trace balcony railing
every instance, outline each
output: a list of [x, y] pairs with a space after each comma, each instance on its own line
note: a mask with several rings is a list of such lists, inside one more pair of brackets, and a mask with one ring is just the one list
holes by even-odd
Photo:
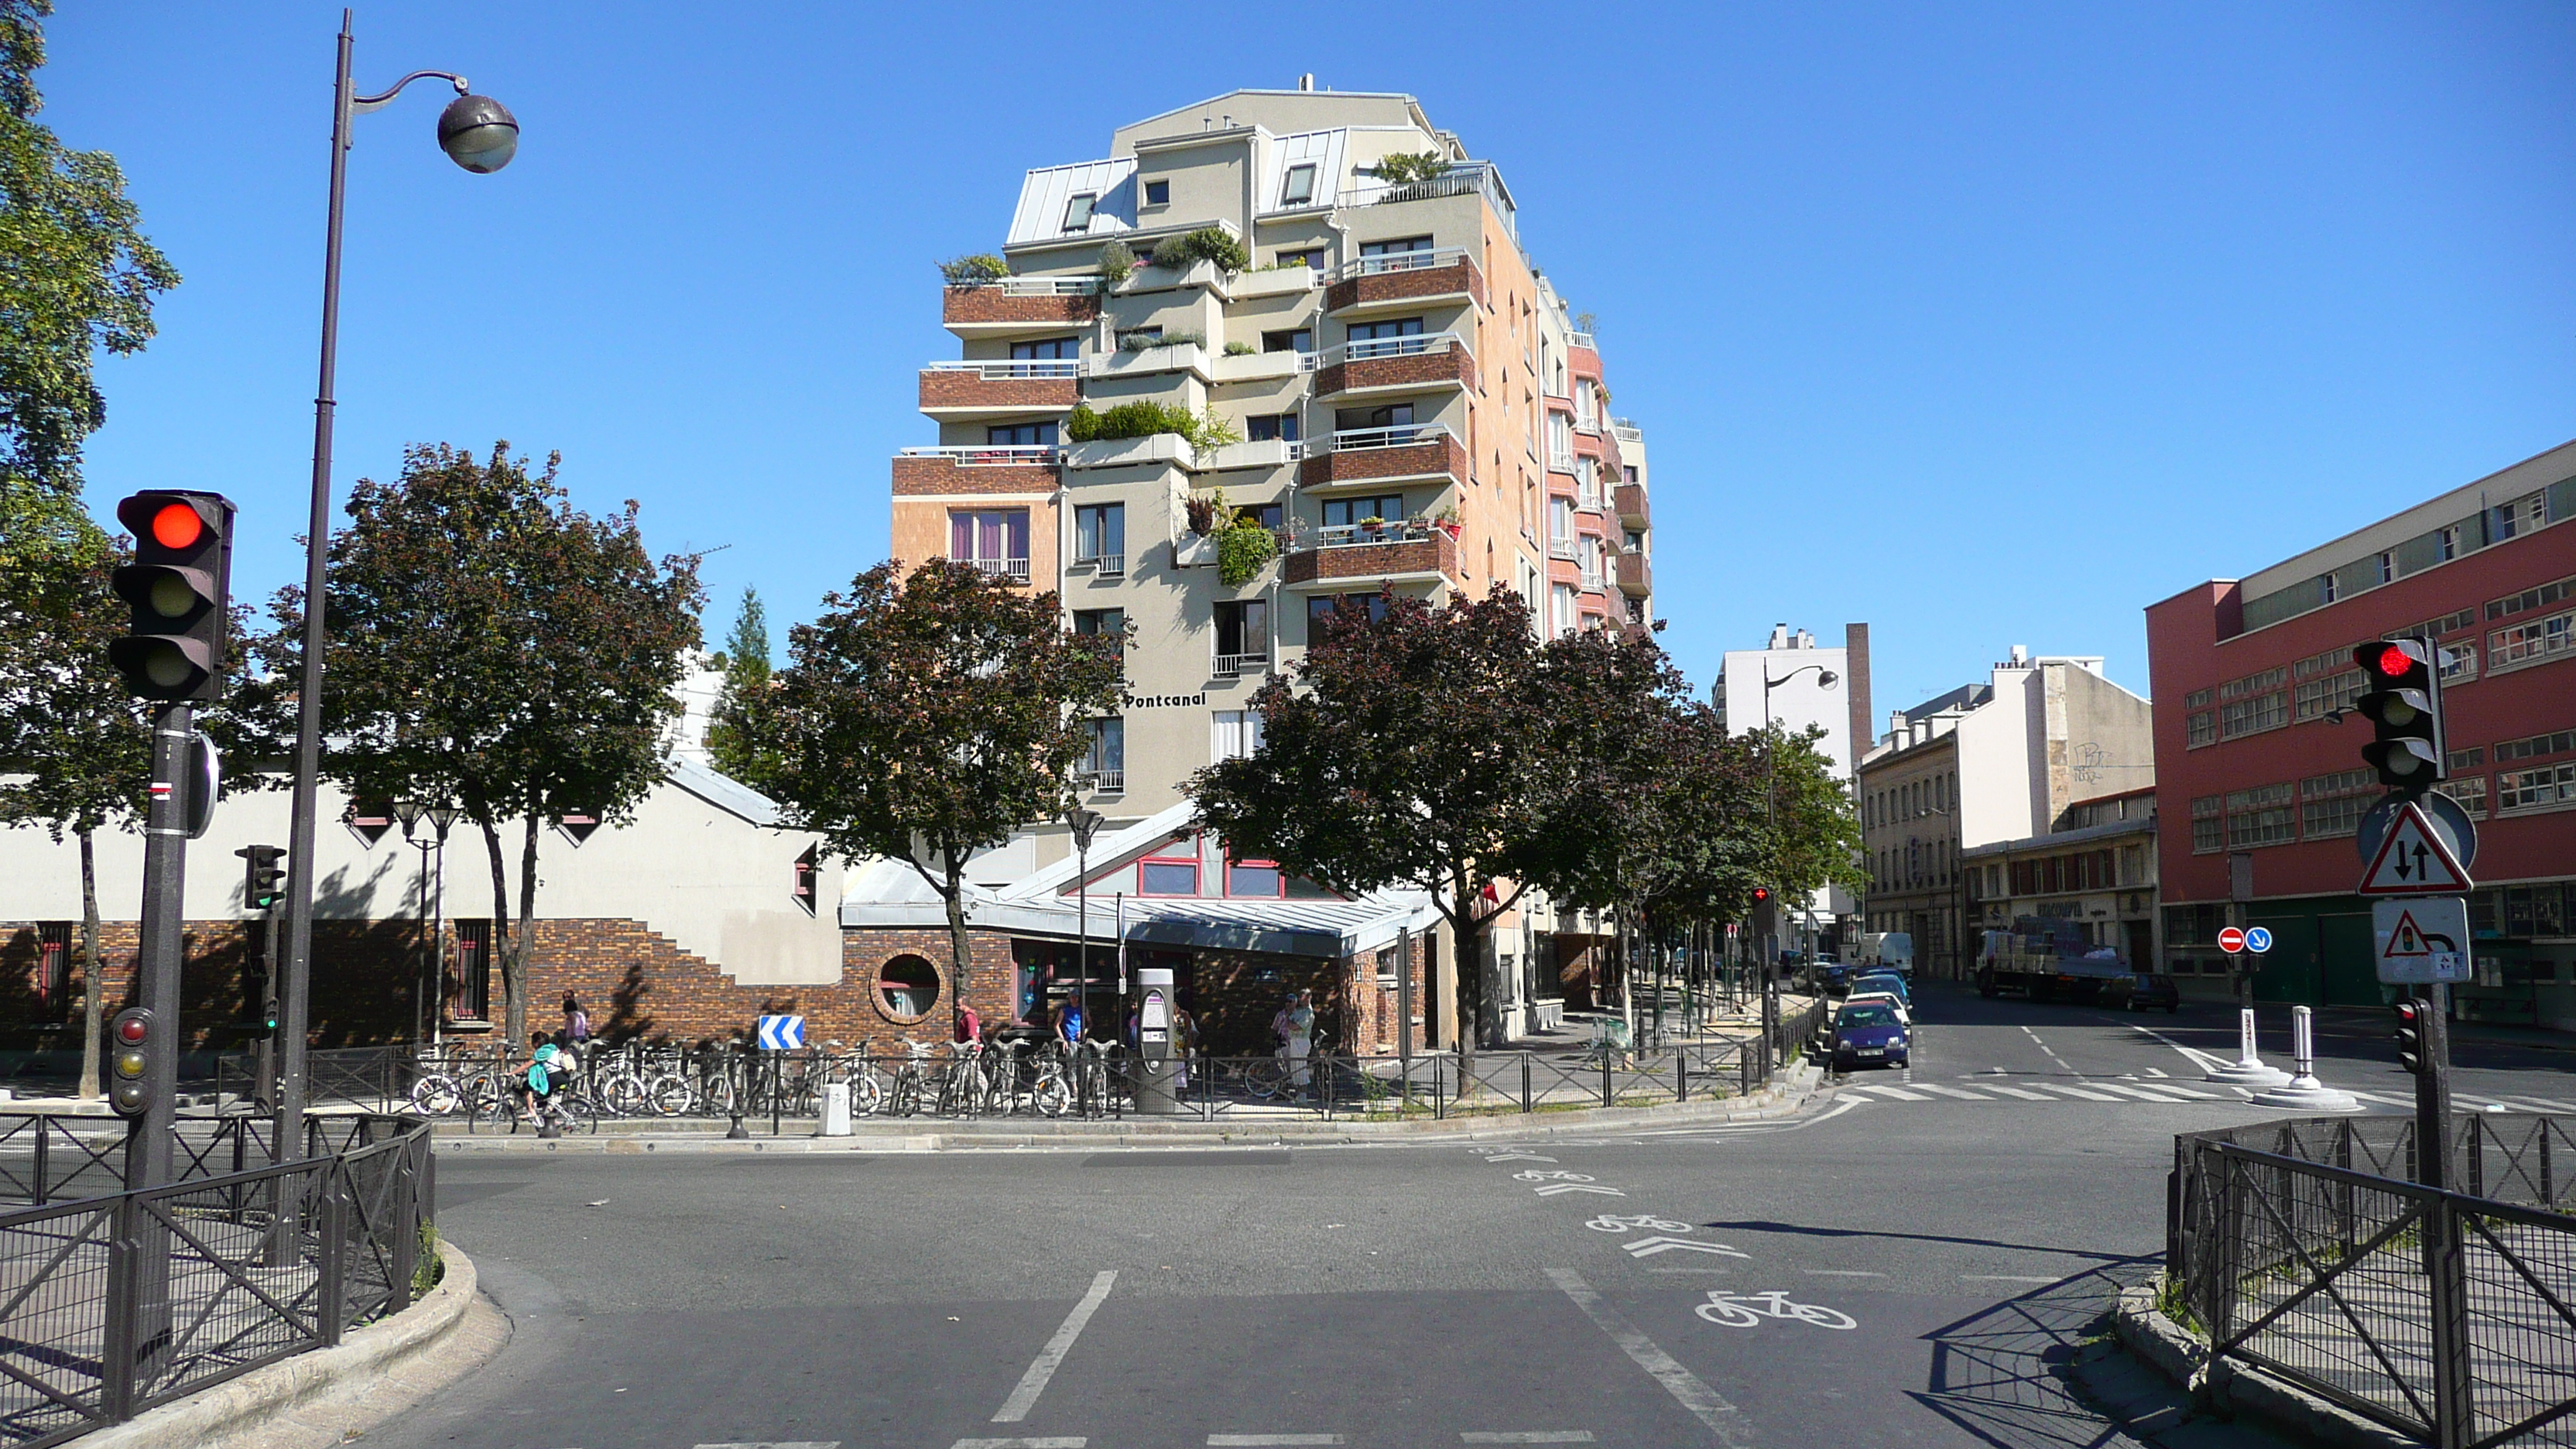
[[1258, 653], [1240, 654], [1221, 654], [1214, 656], [1214, 675], [1219, 678], [1238, 678], [1244, 675], [1267, 673], [1270, 667], [1270, 655], [1266, 650]]
[[1624, 443], [1642, 444], [1642, 431], [1629, 418], [1613, 417], [1608, 420], [1611, 433]]
[[1330, 283], [1361, 277], [1435, 268], [1450, 265], [1466, 259], [1470, 253], [1465, 248], [1449, 247], [1365, 256], [1349, 261], [1327, 274], [1326, 281]]
[[1308, 355], [1308, 370], [1319, 370], [1343, 363], [1395, 357], [1424, 355], [1456, 348], [1472, 352], [1467, 339], [1460, 335], [1446, 332], [1345, 342]]
[[1598, 570], [1586, 569], [1581, 573], [1581, 587], [1587, 591], [1601, 591], [1605, 586], [1604, 577]]
[[1573, 539], [1551, 539], [1546, 546], [1549, 558], [1572, 562], [1577, 556]]
[[1548, 456], [1548, 466], [1550, 470], [1559, 472], [1572, 473], [1576, 471], [1575, 455], [1569, 450], [1556, 450], [1552, 448]]
[[1575, 331], [1570, 334], [1569, 339], [1571, 345], [1589, 350], [1597, 350], [1597, 344], [1592, 333], [1581, 331]]
[[1016, 581], [1025, 582], [1030, 578], [1030, 559], [1024, 558], [960, 560], [971, 563], [978, 571], [988, 574], [1006, 576]]
[[1005, 296], [1084, 296], [1097, 294], [1102, 289], [1102, 278], [1086, 276], [1058, 277], [1029, 277], [1013, 276], [949, 283], [955, 290], [993, 291]]
[[933, 362], [922, 369], [926, 372], [971, 374], [984, 381], [1025, 380], [1057, 380], [1078, 379], [1082, 374], [1082, 362], [1078, 359], [1015, 359], [1007, 360]]
[[1123, 769], [1079, 769], [1074, 772], [1075, 783], [1079, 786], [1101, 793], [1115, 794], [1124, 792], [1124, 774]]
[[1330, 451], [1336, 453], [1414, 446], [1438, 442], [1442, 438], [1456, 435], [1444, 424], [1414, 424], [1372, 428], [1338, 430], [1331, 435]]
[[1396, 182], [1374, 177], [1355, 177], [1348, 204], [1356, 206], [1424, 200], [1481, 193], [1508, 222], [1515, 211], [1490, 163], [1453, 163], [1447, 171], [1425, 180]]
[[1431, 524], [1416, 520], [1398, 520], [1372, 524], [1330, 525], [1298, 528], [1293, 545], [1298, 549], [1323, 549], [1427, 541], [1433, 537], [1436, 529]]
[[1125, 572], [1125, 559], [1123, 553], [1115, 554], [1101, 554], [1078, 557], [1074, 561], [1077, 567], [1088, 565], [1094, 568], [1098, 576], [1105, 577], [1123, 576]]
[[957, 466], [1053, 466], [1061, 460], [1061, 449], [1054, 445], [1007, 445], [985, 446], [961, 445], [953, 446], [906, 447], [899, 450], [900, 457], [947, 458]]

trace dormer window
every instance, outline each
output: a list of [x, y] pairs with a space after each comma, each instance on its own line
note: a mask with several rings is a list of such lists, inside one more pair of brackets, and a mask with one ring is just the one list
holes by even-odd
[[1314, 163], [1300, 163], [1289, 167], [1286, 171], [1280, 205], [1287, 207], [1311, 205], [1313, 201], [1317, 168]]
[[1072, 195], [1067, 203], [1062, 229], [1067, 233], [1087, 231], [1091, 222], [1098, 194], [1087, 192]]

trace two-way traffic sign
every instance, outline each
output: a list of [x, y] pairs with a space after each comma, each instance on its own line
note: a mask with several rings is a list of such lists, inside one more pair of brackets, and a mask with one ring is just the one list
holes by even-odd
[[803, 1048], [805, 1020], [801, 1015], [763, 1015], [758, 1020], [757, 1043], [760, 1048], [768, 1050], [787, 1050]]
[[2447, 895], [2468, 891], [2474, 885], [2460, 861], [2454, 855], [2446, 837], [2432, 825], [2417, 802], [2411, 800], [2402, 805], [2365, 870], [2357, 890], [2362, 895], [2397, 896]]

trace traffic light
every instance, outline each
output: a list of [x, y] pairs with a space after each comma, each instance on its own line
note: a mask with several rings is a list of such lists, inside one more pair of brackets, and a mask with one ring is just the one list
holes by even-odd
[[110, 1093], [112, 1108], [123, 1117], [141, 1116], [150, 1108], [150, 1097], [148, 1052], [152, 1044], [153, 1016], [148, 1009], [137, 1007], [121, 1011], [113, 1020], [110, 1030], [111, 1062], [114, 1081]]
[[254, 844], [242, 848], [235, 853], [246, 860], [244, 899], [245, 910], [268, 910], [277, 905], [283, 894], [285, 873], [280, 861], [285, 852], [280, 847]]
[[215, 701], [221, 694], [233, 504], [219, 494], [150, 489], [120, 501], [116, 515], [136, 541], [134, 561], [115, 570], [112, 587], [132, 606], [131, 634], [110, 642], [108, 655], [138, 696], [161, 701]]
[[2357, 647], [2353, 658], [2368, 680], [2368, 688], [2356, 699], [2354, 708], [2375, 724], [2375, 739], [2361, 751], [2385, 787], [2418, 799], [2446, 775], [2440, 696], [2438, 649], [2426, 639], [2385, 639]]
[[2400, 1065], [2410, 1074], [2421, 1075], [2426, 1071], [2424, 1034], [2425, 1016], [2430, 1004], [2420, 999], [2400, 999], [2393, 1007], [2399, 1020], [2394, 1033]]

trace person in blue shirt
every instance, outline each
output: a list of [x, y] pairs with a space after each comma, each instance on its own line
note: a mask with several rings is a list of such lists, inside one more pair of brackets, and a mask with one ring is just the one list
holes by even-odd
[[1085, 1022], [1078, 997], [1067, 997], [1058, 1009], [1057, 1024], [1058, 1034], [1063, 1043], [1069, 1048], [1079, 1043], [1083, 1037]]

